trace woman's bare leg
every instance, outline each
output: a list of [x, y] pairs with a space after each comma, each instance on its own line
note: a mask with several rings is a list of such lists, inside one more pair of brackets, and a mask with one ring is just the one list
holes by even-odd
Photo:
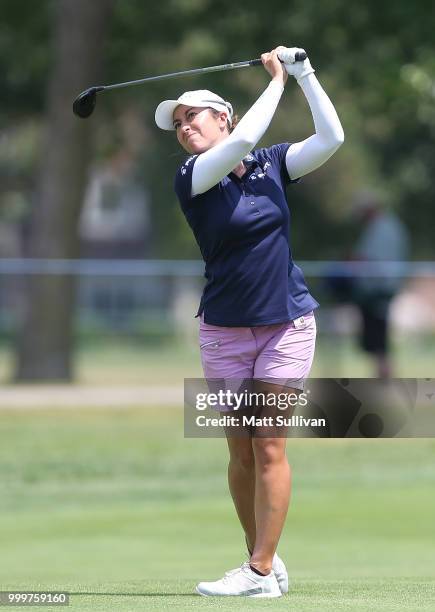
[[252, 445], [252, 439], [249, 437], [231, 437], [227, 431], [227, 440], [230, 456], [228, 468], [228, 481], [230, 490], [239, 519], [245, 534], [247, 546], [250, 551], [254, 550], [256, 535], [255, 506], [255, 460]]
[[[272, 567], [272, 562], [284, 525], [290, 500], [291, 488], [291, 472], [286, 453], [287, 427], [260, 427], [255, 430], [252, 439], [252, 444], [255, 461], [255, 511], [256, 533], [255, 544], [251, 557], [250, 564], [260, 572], [267, 575]], [[284, 391], [287, 394], [299, 392], [289, 388], [284, 388], [258, 381], [256, 389], [268, 394], [276, 394]], [[279, 413], [286, 418], [294, 410], [289, 407], [286, 411], [277, 411], [273, 408], [266, 408], [260, 415], [275, 416]]]
[[287, 514], [290, 499], [291, 487], [291, 473], [285, 450], [286, 438], [253, 438], [253, 445], [255, 460], [255, 512], [256, 532], [255, 545], [251, 557], [250, 564], [263, 574], [268, 574], [272, 567], [272, 562], [283, 528]]

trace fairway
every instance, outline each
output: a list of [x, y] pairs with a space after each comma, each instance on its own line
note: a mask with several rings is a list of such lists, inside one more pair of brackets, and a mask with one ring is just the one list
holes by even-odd
[[101, 411], [81, 407], [74, 411], [0, 411], [0, 583], [3, 590], [65, 590], [71, 593], [71, 609], [76, 610], [252, 610], [434, 610], [435, 593], [435, 442], [431, 440], [289, 440], [288, 453], [293, 469], [293, 497], [280, 552], [288, 567], [292, 585], [289, 595], [277, 600], [201, 598], [192, 592], [198, 580], [215, 579], [244, 560], [243, 540], [226, 486], [226, 444], [223, 439], [189, 440], [183, 437], [182, 411], [169, 408]]
[[[78, 343], [75, 355], [76, 359], [75, 379], [79, 384], [112, 386], [125, 385], [152, 385], [181, 386], [185, 378], [199, 378], [203, 376], [197, 343], [196, 335], [192, 335], [189, 342], [172, 341], [149, 346], [146, 341], [133, 342], [121, 336], [109, 338], [101, 337], [101, 342], [91, 345]], [[317, 338], [316, 353], [310, 377], [371, 377], [373, 373], [373, 365], [367, 355], [359, 350], [355, 338], [332, 336], [320, 333]], [[394, 371], [396, 377], [432, 377], [433, 364], [435, 359], [435, 336], [428, 333], [425, 337], [406, 335], [394, 339]], [[13, 378], [15, 360], [12, 348], [6, 344], [0, 344], [0, 382], [9, 383]]]

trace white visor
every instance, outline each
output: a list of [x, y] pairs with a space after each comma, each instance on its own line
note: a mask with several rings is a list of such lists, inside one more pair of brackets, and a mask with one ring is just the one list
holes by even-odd
[[216, 94], [208, 90], [196, 90], [183, 93], [177, 100], [166, 100], [160, 103], [157, 108], [155, 114], [155, 120], [158, 127], [164, 130], [174, 130], [173, 121], [173, 114], [176, 108], [180, 105], [186, 105], [192, 107], [197, 107], [212, 108], [218, 111], [226, 113], [229, 123], [231, 123], [233, 114], [232, 105]]

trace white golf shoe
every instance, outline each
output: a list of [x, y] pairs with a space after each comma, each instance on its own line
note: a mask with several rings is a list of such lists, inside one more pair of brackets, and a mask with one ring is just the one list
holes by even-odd
[[248, 563], [245, 563], [239, 568], [226, 573], [223, 578], [214, 582], [202, 582], [197, 585], [196, 592], [204, 596], [243, 596], [257, 598], [276, 598], [281, 596], [281, 592], [279, 588], [277, 580], [273, 570], [266, 576], [261, 576], [252, 571]]
[[[287, 594], [289, 589], [289, 584], [288, 575], [285, 564], [279, 556], [275, 553], [272, 564], [272, 569], [275, 574], [280, 590], [281, 594]], [[228, 576], [240, 570], [240, 568], [235, 568], [235, 569], [227, 571], [225, 575]], [[248, 566], [249, 568], [249, 561], [245, 561], [241, 567]]]
[[289, 583], [287, 570], [285, 565], [281, 558], [275, 553], [272, 564], [272, 568], [275, 574], [280, 590], [282, 594], [287, 594], [289, 589]]

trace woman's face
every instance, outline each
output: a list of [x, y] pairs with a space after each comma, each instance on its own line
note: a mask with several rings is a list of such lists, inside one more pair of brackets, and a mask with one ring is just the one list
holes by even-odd
[[178, 140], [183, 148], [190, 154], [196, 154], [201, 153], [211, 148], [229, 135], [227, 127], [227, 115], [223, 112], [215, 112], [211, 108], [197, 107], [192, 107], [185, 105], [179, 105], [175, 110], [173, 114], [173, 121]]

